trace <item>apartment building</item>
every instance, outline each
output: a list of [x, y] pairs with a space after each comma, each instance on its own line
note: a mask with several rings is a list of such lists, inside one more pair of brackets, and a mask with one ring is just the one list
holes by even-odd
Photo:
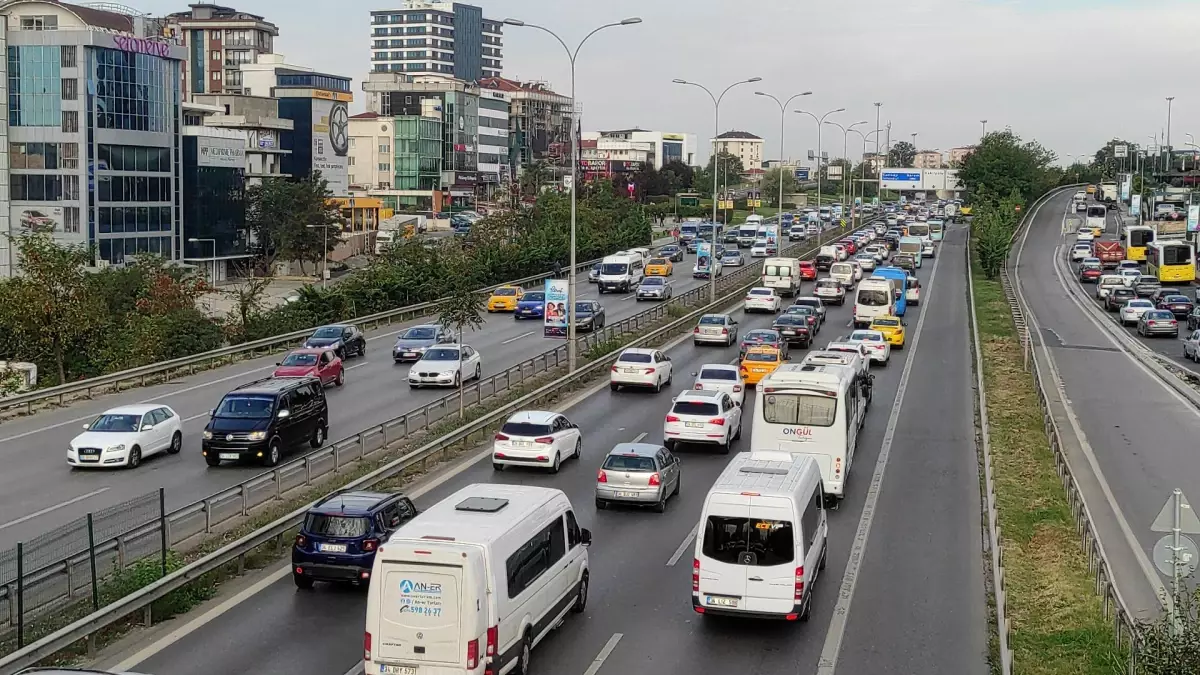
[[915, 154], [913, 167], [917, 168], [928, 169], [937, 169], [942, 168], [944, 162], [942, 153], [937, 150], [923, 150]]
[[509, 101], [509, 133], [510, 165], [517, 169], [534, 161], [546, 161], [558, 164], [569, 164], [571, 141], [572, 98], [554, 92], [545, 82], [523, 82], [497, 76], [486, 78], [480, 82], [480, 89], [485, 92], [495, 91], [507, 93]]
[[757, 169], [761, 167], [763, 159], [764, 139], [748, 132], [732, 130], [723, 133], [712, 140], [713, 153], [726, 153], [739, 158], [746, 169]]
[[484, 18], [481, 7], [443, 0], [405, 0], [398, 9], [371, 10], [371, 51], [372, 71], [412, 74], [435, 73], [471, 82], [500, 75], [502, 58], [502, 22]]
[[189, 4], [189, 10], [170, 14], [162, 19], [167, 34], [182, 41], [187, 51], [183, 79], [185, 96], [189, 99], [197, 94], [251, 94], [265, 97], [269, 92], [246, 91], [240, 65], [255, 63], [260, 55], [273, 53], [274, 39], [279, 33], [277, 26], [258, 15], [228, 7], [207, 3]]

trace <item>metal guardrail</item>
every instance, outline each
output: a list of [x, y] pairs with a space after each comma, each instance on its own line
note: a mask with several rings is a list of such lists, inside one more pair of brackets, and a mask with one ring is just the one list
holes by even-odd
[[[153, 381], [168, 381], [173, 377], [181, 375], [187, 376], [202, 370], [273, 352], [281, 347], [291, 348], [314, 331], [315, 327], [234, 345], [230, 345], [210, 351], [46, 388], [0, 399], [0, 413], [24, 408], [24, 414], [33, 414], [36, 404], [51, 403], [61, 406], [72, 400], [91, 397], [98, 391], [122, 390], [122, 385], [143, 386]], [[368, 330], [433, 313], [442, 299], [398, 308], [347, 320]], [[479, 289], [479, 293], [489, 293], [500, 286], [513, 285], [525, 287], [536, 286], [554, 274], [549, 272]], [[577, 263], [576, 271], [585, 271], [602, 259]], [[660, 240], [651, 247], [656, 249], [666, 244]]]
[[[1093, 517], [1063, 449], [1063, 433], [1054, 417], [1047, 391], [1062, 391], [1062, 384], [1055, 375], [1044, 373], [1034, 349], [1027, 319], [1023, 294], [1010, 278], [1008, 260], [1000, 270], [1000, 283], [1024, 349], [1026, 366], [1033, 374], [1043, 419], [1043, 425], [1053, 453], [1058, 474], [1066, 495], [1079, 534], [1089, 570], [1093, 573], [1094, 591], [1101, 596], [1103, 616], [1112, 619], [1114, 639], [1118, 649], [1126, 648], [1130, 651], [1126, 675], [1134, 675], [1138, 640], [1138, 625], [1115, 583], [1111, 565], [1093, 521]], [[1040, 205], [1065, 191], [1076, 189], [1079, 185], [1069, 185], [1052, 189], [1037, 200], [1014, 232], [1011, 243], [1030, 225]]]
[[[456, 414], [460, 394], [456, 391], [426, 405], [325, 446], [202, 499], [169, 512], [165, 518], [167, 546], [174, 547], [195, 538], [226, 530], [225, 526], [267, 504], [285, 499], [293, 491], [309, 488], [357, 461], [375, 456], [391, 446]], [[25, 621], [56, 610], [85, 596], [91, 560], [87, 554], [78, 554], [34, 570], [24, 578]], [[471, 406], [508, 392], [528, 380], [567, 363], [566, 345], [560, 345], [462, 389], [463, 406]], [[123, 569], [140, 559], [159, 554], [163, 533], [159, 521], [155, 521], [95, 544], [99, 570]], [[689, 306], [706, 299], [710, 288], [705, 284], [651, 306], [646, 310], [577, 338], [580, 353], [625, 334], [638, 332], [668, 315], [670, 306]], [[0, 629], [16, 625], [18, 608], [16, 581], [0, 586]], [[717, 279], [719, 293], [758, 278], [760, 262], [736, 270]], [[804, 240], [782, 249], [785, 254], [812, 244]], [[824, 239], [823, 235], [815, 245], [800, 255], [813, 255]]]
[[[246, 556], [263, 545], [273, 543], [280, 551], [285, 545], [284, 536], [297, 527], [313, 502], [299, 508], [252, 533], [197, 560], [128, 596], [70, 624], [5, 657], [0, 660], [0, 675], [12, 675], [34, 665], [77, 642], [87, 639], [90, 652], [96, 633], [132, 614], [142, 611], [144, 624], [149, 625], [153, 622], [152, 603], [203, 575], [235, 562], [242, 569]], [[367, 488], [418, 466], [426, 468], [441, 461], [447, 449], [483, 432], [512, 413], [561, 389], [586, 380], [602, 372], [617, 358], [619, 351], [613, 351], [561, 378], [492, 411], [400, 457], [346, 485], [342, 489]], [[757, 265], [750, 265], [724, 278], [724, 284], [730, 292], [676, 320], [632, 341], [627, 347], [647, 344], [693, 323], [705, 313], [724, 308], [740, 300], [743, 293], [757, 282]], [[387, 428], [385, 424], [331, 445], [333, 462], [341, 455], [339, 448], [352, 446], [360, 453], [367, 447], [362, 436], [374, 431], [382, 439], [381, 428]], [[282, 490], [278, 477], [284, 468], [301, 464], [305, 465], [311, 455], [278, 467], [238, 486], [261, 480]], [[666, 302], [642, 313], [666, 311]], [[733, 283], [752, 275], [756, 278], [739, 286]], [[560, 347], [548, 353], [562, 354], [565, 359], [565, 347]], [[790, 252], [805, 243], [783, 249]], [[377, 451], [388, 446], [371, 444]], [[825, 240], [823, 232], [816, 245]]]

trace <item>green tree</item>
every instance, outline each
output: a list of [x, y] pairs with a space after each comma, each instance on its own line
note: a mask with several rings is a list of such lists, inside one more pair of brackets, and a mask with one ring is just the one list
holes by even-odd
[[227, 323], [232, 338], [236, 341], [243, 341], [253, 319], [257, 318], [263, 312], [266, 292], [272, 281], [271, 276], [255, 276], [252, 265], [237, 265], [236, 276], [243, 279], [242, 282], [227, 288], [222, 291], [233, 303]]
[[760, 184], [760, 188], [764, 201], [772, 206], [779, 207], [779, 200], [780, 180], [782, 179], [783, 194], [786, 200], [787, 195], [796, 193], [798, 189], [798, 184], [795, 178], [794, 170], [789, 169], [774, 168], [766, 170]]
[[1025, 142], [1012, 132], [1006, 131], [988, 133], [974, 152], [967, 157], [957, 175], [965, 187], [973, 204], [979, 205], [984, 201], [998, 202], [1001, 197], [1017, 193], [1025, 202], [1030, 202], [1058, 182], [1061, 174], [1050, 166], [1056, 156], [1035, 141]]
[[912, 167], [916, 156], [917, 150], [910, 142], [904, 141], [899, 141], [892, 145], [887, 158], [888, 166], [893, 167]]
[[543, 160], [536, 160], [520, 167], [519, 180], [522, 195], [534, 197], [540, 193], [543, 185], [554, 181], [554, 172], [553, 167]]
[[679, 160], [673, 160], [664, 164], [660, 172], [670, 189], [667, 193], [672, 195], [692, 189], [694, 172], [693, 168]]
[[986, 201], [979, 205], [979, 209], [972, 221], [972, 232], [975, 242], [977, 259], [987, 279], [996, 279], [1003, 267], [1012, 244], [1012, 238], [1021, 217], [1021, 213], [1024, 203], [1019, 193], [1014, 190], [1008, 197], [995, 201]]
[[[1137, 144], [1121, 139], [1114, 138], [1094, 153], [1092, 164], [1100, 174], [1102, 178], [1097, 178], [1096, 182], [1104, 178], [1115, 178], [1118, 172], [1130, 170], [1139, 148]], [[1115, 149], [1119, 144], [1127, 147], [1127, 156], [1123, 158], [1117, 158]]]
[[706, 170], [710, 182], [715, 168], [719, 185], [724, 186], [735, 186], [741, 183], [742, 175], [746, 169], [741, 159], [734, 155], [724, 152], [719, 152], [709, 158]]
[[[484, 326], [485, 297], [478, 290], [480, 286], [476, 278], [477, 268], [469, 255], [460, 250], [455, 252], [447, 252], [443, 265], [443, 270], [448, 276], [444, 299], [436, 306], [440, 324], [446, 328], [455, 330], [459, 337], [460, 344], [465, 343], [465, 330], [469, 328], [473, 331]], [[463, 419], [463, 392], [466, 375], [459, 380], [459, 416]], [[459, 372], [461, 372], [461, 350], [460, 352]]]
[[339, 243], [341, 218], [338, 206], [330, 201], [332, 194], [318, 171], [302, 179], [277, 178], [265, 178], [261, 185], [253, 186], [247, 190], [247, 221], [259, 244], [267, 273], [275, 259], [295, 260], [300, 263], [302, 273], [306, 273], [304, 263], [321, 261]]

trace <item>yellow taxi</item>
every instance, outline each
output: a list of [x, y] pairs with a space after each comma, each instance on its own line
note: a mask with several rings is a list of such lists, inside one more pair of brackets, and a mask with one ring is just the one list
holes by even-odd
[[487, 303], [487, 312], [514, 312], [524, 293], [524, 289], [514, 286], [502, 286], [495, 289], [492, 293]]
[[747, 386], [756, 385], [765, 377], [776, 370], [785, 361], [779, 349], [771, 346], [762, 345], [749, 348], [743, 357], [740, 366], [741, 376]]
[[644, 272], [646, 276], [660, 276], [664, 277], [673, 275], [673, 264], [669, 259], [661, 257], [649, 259]]
[[1092, 226], [1091, 229], [1094, 238], [1099, 238], [1104, 235], [1105, 228], [1098, 226]]
[[897, 349], [903, 349], [905, 345], [905, 328], [902, 321], [899, 317], [887, 315], [874, 318], [870, 324], [869, 328], [880, 332], [891, 346]]

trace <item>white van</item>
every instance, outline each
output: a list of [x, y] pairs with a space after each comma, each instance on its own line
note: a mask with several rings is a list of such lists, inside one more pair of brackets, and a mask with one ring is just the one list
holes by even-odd
[[907, 278], [905, 293], [906, 297], [906, 304], [912, 306], [917, 306], [920, 304], [921, 286], [920, 279], [910, 274]]
[[628, 249], [627, 253], [633, 254], [640, 255], [642, 259], [644, 265], [652, 257], [652, 253], [650, 249], [642, 247]]
[[853, 320], [855, 328], [866, 328], [874, 318], [892, 314], [894, 303], [894, 286], [892, 281], [884, 278], [872, 276], [859, 283], [855, 298]]
[[786, 297], [794, 297], [800, 292], [801, 283], [800, 261], [796, 258], [772, 257], [764, 261], [762, 277], [762, 285], [774, 289], [780, 294]]
[[855, 288], [856, 280], [861, 276], [861, 272], [852, 262], [836, 262], [831, 265], [829, 271], [829, 277], [840, 282], [845, 287], [849, 289]]
[[708, 492], [698, 525], [692, 574], [692, 603], [696, 613], [757, 618], [780, 618], [791, 621], [808, 619], [811, 607], [813, 586], [826, 562], [828, 525], [820, 470], [811, 458], [772, 453], [740, 453], [733, 458]]
[[784, 363], [756, 386], [756, 401], [751, 437], [751, 450], [780, 451], [812, 457], [820, 467], [826, 492], [839, 498], [843, 497], [845, 481], [851, 469], [860, 432], [865, 419], [871, 376], [857, 365], [844, 366], [813, 363], [795, 364]]
[[758, 237], [759, 231], [759, 224], [747, 222], [739, 227], [738, 232], [738, 248], [749, 248]]
[[592, 534], [579, 526], [567, 496], [558, 489], [515, 485], [479, 484], [467, 486], [406, 523], [381, 547], [375, 557], [367, 599], [364, 656], [365, 673], [402, 673], [412, 675], [482, 675], [486, 673], [527, 672], [531, 650], [571, 612], [581, 613], [586, 606], [589, 574], [588, 548]]
[[643, 281], [645, 261], [640, 253], [628, 252], [604, 257], [601, 262], [600, 273], [597, 283], [600, 293], [615, 291], [626, 292], [631, 292]]

